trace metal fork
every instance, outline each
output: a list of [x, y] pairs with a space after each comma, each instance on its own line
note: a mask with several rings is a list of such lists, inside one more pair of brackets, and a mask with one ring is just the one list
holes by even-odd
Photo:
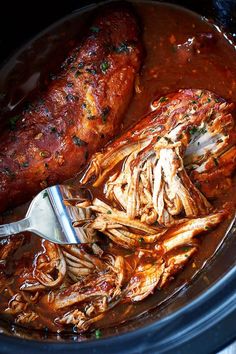
[[[90, 198], [89, 191], [86, 189], [79, 189], [79, 192], [68, 186], [62, 185], [57, 185], [47, 188], [42, 191], [35, 197], [31, 203], [24, 219], [14, 222], [8, 224], [0, 225], [0, 238], [11, 235], [17, 234], [26, 231], [34, 233], [54, 243], [63, 244], [76, 244], [88, 242], [84, 229], [81, 227], [74, 227], [73, 223], [81, 219], [81, 215], [78, 208], [72, 203], [80, 200], [84, 200]], [[75, 193], [81, 193], [79, 195]]]

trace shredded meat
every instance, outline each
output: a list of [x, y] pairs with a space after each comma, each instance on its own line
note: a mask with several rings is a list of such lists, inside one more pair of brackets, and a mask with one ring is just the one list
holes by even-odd
[[[23, 269], [17, 268], [14, 274], [17, 278], [19, 292], [13, 293], [11, 283], [0, 277], [0, 289], [4, 289], [8, 303], [3, 312], [14, 317], [17, 323], [37, 327], [41, 316], [40, 308], [49, 308], [54, 317], [49, 320], [61, 328], [73, 326], [80, 332], [93, 328], [113, 307], [123, 303], [133, 303], [143, 300], [157, 289], [161, 290], [189, 261], [199, 248], [199, 236], [216, 227], [227, 215], [227, 210], [222, 206], [221, 210], [215, 210], [208, 199], [213, 195], [217, 196], [222, 190], [215, 182], [226, 175], [229, 181], [236, 165], [235, 152], [235, 125], [231, 114], [233, 106], [209, 91], [195, 90], [182, 90], [153, 102], [153, 111], [130, 131], [93, 156], [81, 182], [88, 188], [93, 188], [94, 198], [78, 205], [81, 210], [81, 218], [76, 224], [84, 227], [85, 233], [97, 233], [98, 243], [84, 245], [59, 247], [42, 240], [42, 249], [31, 268]], [[11, 252], [7, 243], [2, 248], [0, 253], [6, 261]], [[103, 200], [95, 193], [100, 187], [104, 192]], [[206, 178], [209, 184], [206, 189]]]

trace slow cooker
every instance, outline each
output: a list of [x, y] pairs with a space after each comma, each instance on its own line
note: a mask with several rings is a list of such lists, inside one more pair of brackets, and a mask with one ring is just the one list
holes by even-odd
[[[162, 307], [143, 314], [136, 319], [107, 330], [104, 336], [98, 340], [82, 339], [75, 334], [70, 334], [62, 336], [50, 335], [43, 337], [33, 331], [21, 330], [2, 322], [0, 327], [1, 353], [67, 353], [143, 353], [196, 353], [203, 352], [207, 353], [219, 351], [236, 338], [236, 267], [235, 247], [236, 243], [236, 222], [234, 221], [229, 229], [224, 241], [213, 258], [209, 260], [203, 270], [194, 279], [189, 286], [181, 290]], [[14, 56], [18, 49], [23, 46], [40, 33], [53, 32], [60, 24], [60, 18], [74, 16], [79, 12], [88, 9], [94, 9], [102, 4], [101, 2], [68, 0], [67, 2], [48, 2], [44, 1], [36, 2], [5, 2], [4, 9], [1, 4], [0, 39], [0, 58], [2, 65], [6, 64], [9, 57]], [[175, 1], [168, 1], [177, 5], [183, 6], [204, 16], [223, 28], [233, 41], [236, 34], [236, 0], [183, 0]], [[208, 284], [204, 280], [207, 275]]]

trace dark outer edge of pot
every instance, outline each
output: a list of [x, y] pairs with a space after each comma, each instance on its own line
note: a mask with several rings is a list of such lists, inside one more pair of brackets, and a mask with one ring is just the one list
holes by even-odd
[[224, 345], [232, 341], [236, 336], [235, 328], [236, 310], [236, 295], [235, 291], [236, 273], [236, 269], [233, 268], [219, 281], [188, 305], [163, 319], [157, 322], [139, 329], [117, 336], [96, 340], [91, 340], [87, 342], [73, 343], [42, 342], [1, 335], [0, 336], [1, 343], [0, 352], [6, 354], [17, 352], [17, 354], [38, 353], [44, 352], [51, 353], [72, 353], [78, 350], [80, 354], [101, 354], [109, 353], [116, 354], [120, 353], [129, 354], [157, 352], [160, 353], [186, 353], [197, 354], [199, 351], [208, 353], [216, 351]]
[[[71, 343], [43, 342], [12, 337], [0, 334], [1, 345], [0, 348], [0, 353], [9, 354], [15, 352], [18, 354], [39, 353], [43, 351], [47, 353], [73, 353], [78, 350], [80, 354], [87, 353], [101, 354], [110, 353], [130, 353], [134, 354], [139, 353], [150, 353], [151, 351], [161, 353], [167, 352], [172, 353], [189, 353], [193, 354], [201, 352], [214, 352], [220, 349], [224, 345], [231, 342], [236, 336], [235, 330], [236, 310], [236, 295], [235, 291], [236, 269], [233, 269], [214, 285], [188, 305], [163, 319], [155, 323], [127, 333], [98, 340], [91, 340], [86, 342], [76, 343]], [[97, 6], [96, 2], [92, 2], [89, 7]], [[52, 26], [64, 19], [64, 18], [54, 22]], [[47, 30], [50, 26], [38, 34], [38, 35]]]

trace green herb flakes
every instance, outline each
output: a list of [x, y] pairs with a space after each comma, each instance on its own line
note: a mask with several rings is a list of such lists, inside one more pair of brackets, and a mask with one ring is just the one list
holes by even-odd
[[10, 169], [6, 167], [5, 167], [0, 170], [0, 171], [9, 177], [14, 178], [15, 178], [15, 173]]
[[159, 101], [161, 103], [168, 101], [168, 98], [164, 96], [160, 98]]
[[50, 129], [52, 133], [57, 133], [57, 131], [56, 127], [51, 127]]
[[123, 42], [119, 45], [119, 46], [115, 48], [115, 52], [118, 53], [127, 53], [129, 52], [129, 48], [127, 44]]
[[107, 118], [110, 112], [110, 107], [109, 106], [105, 107], [102, 111], [102, 112], [101, 116], [103, 124], [105, 124], [107, 120]]
[[29, 166], [29, 162], [26, 161], [22, 163], [21, 166], [25, 168], [27, 168]]
[[74, 72], [78, 69], [74, 66], [71, 66], [70, 71], [72, 72]]
[[190, 249], [188, 247], [184, 247], [182, 248], [183, 252], [186, 252]]
[[77, 137], [75, 134], [72, 138], [74, 144], [80, 147], [85, 146], [88, 144], [88, 143], [82, 140], [78, 137]]
[[219, 167], [217, 166], [219, 166], [219, 162], [217, 158], [213, 157], [214, 162], [215, 166]]
[[91, 74], [94, 75], [98, 74], [96, 73], [98, 72], [94, 69], [92, 68], [88, 68], [87, 67], [86, 72]]
[[104, 75], [109, 68], [109, 63], [107, 61], [103, 61], [100, 66], [102, 72]]
[[193, 128], [189, 129], [189, 133], [192, 135], [193, 135], [198, 131], [197, 127], [191, 127]]
[[90, 26], [90, 30], [94, 33], [99, 33], [100, 29], [100, 28], [96, 26], [92, 26], [91, 28]]
[[80, 70], [81, 69], [84, 68], [84, 64], [85, 66], [84, 62], [79, 62], [77, 66]]
[[47, 197], [48, 197], [48, 192], [46, 191], [48, 190], [44, 191], [43, 195], [43, 199]]
[[76, 78], [77, 78], [83, 73], [79, 70], [77, 70], [74, 75], [75, 77]]
[[203, 95], [203, 90], [198, 96], [197, 94], [198, 99], [202, 97]]
[[100, 329], [98, 329], [95, 331], [95, 335], [96, 339], [100, 339], [102, 337], [102, 333]]

